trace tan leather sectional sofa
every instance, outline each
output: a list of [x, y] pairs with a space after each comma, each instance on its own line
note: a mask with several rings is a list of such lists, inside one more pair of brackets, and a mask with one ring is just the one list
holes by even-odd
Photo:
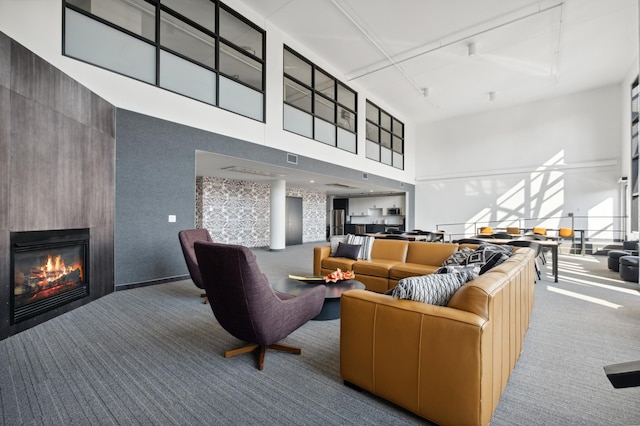
[[[488, 425], [522, 349], [532, 310], [535, 269], [535, 252], [528, 248], [517, 248], [509, 259], [459, 288], [445, 307], [407, 300], [397, 300], [387, 295], [364, 290], [354, 290], [343, 293], [341, 300], [340, 370], [344, 381], [390, 401], [440, 425]], [[332, 268], [332, 264], [318, 267], [315, 273]], [[393, 281], [392, 274], [387, 277], [388, 282]]]
[[375, 239], [372, 247], [370, 260], [355, 260], [347, 258], [330, 256], [330, 246], [322, 246], [314, 247], [314, 275], [326, 275], [339, 268], [344, 271], [353, 270], [357, 280], [364, 284], [367, 290], [383, 293], [396, 286], [399, 280], [406, 277], [430, 274], [440, 267], [445, 260], [459, 248], [458, 244], [414, 241]]

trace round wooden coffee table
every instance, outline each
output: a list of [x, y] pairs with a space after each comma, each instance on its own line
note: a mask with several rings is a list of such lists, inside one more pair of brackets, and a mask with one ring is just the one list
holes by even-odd
[[[340, 298], [343, 292], [354, 289], [364, 289], [365, 285], [359, 281], [353, 280], [346, 280], [335, 283], [319, 283], [326, 286], [325, 299], [322, 310], [317, 316], [312, 319], [316, 320], [331, 320], [340, 318]], [[273, 283], [272, 286], [273, 290], [277, 292], [294, 296], [298, 296], [310, 288], [319, 284], [307, 283], [289, 278], [284, 278]]]

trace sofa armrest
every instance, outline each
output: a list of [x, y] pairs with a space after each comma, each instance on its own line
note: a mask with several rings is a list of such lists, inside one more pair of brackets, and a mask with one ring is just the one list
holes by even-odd
[[331, 250], [331, 246], [316, 246], [314, 249], [313, 275], [319, 276], [322, 275], [321, 268], [322, 260], [329, 257]]
[[343, 294], [341, 300], [340, 369], [343, 380], [375, 394], [439, 424], [480, 424], [479, 419], [488, 415], [480, 413], [479, 402], [483, 397], [490, 403], [490, 381], [483, 385], [482, 376], [490, 371], [491, 355], [490, 333], [484, 333], [487, 321], [476, 314], [452, 308], [405, 300], [396, 300], [390, 296], [363, 290], [351, 290]]

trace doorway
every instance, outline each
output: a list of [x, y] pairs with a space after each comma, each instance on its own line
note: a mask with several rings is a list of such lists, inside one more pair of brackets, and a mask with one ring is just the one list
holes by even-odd
[[286, 219], [285, 244], [286, 246], [303, 244], [303, 200], [299, 197], [286, 197], [286, 211], [285, 215]]

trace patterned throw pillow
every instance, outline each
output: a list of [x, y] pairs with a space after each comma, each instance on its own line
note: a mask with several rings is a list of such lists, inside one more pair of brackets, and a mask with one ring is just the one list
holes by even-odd
[[442, 266], [457, 265], [466, 265], [466, 260], [475, 250], [465, 247], [450, 255], [443, 263]]
[[444, 273], [442, 274], [432, 274], [428, 275], [404, 278], [400, 280], [392, 292], [393, 299], [404, 299], [422, 302], [440, 306], [446, 306], [453, 295], [466, 281], [464, 274], [454, 273]]
[[358, 257], [364, 260], [370, 260], [373, 243], [375, 239], [374, 237], [349, 234], [348, 233], [346, 241], [348, 244], [361, 245], [360, 253]]
[[433, 273], [438, 274], [455, 273], [462, 274], [466, 282], [474, 279], [478, 277], [481, 273], [481, 266], [474, 264], [468, 265], [451, 265], [440, 267]]
[[480, 274], [484, 273], [508, 259], [513, 250], [514, 246], [490, 244], [484, 243], [467, 259], [467, 264], [479, 264], [481, 267]]

